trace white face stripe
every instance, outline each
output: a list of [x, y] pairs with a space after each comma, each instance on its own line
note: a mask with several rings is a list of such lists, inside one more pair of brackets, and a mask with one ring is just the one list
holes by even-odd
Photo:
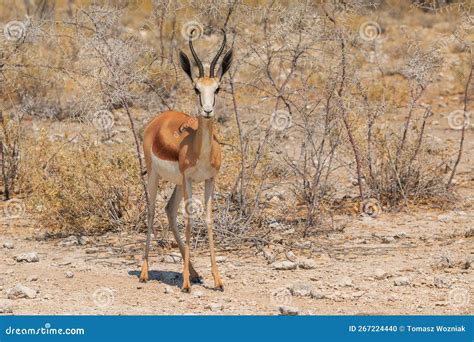
[[209, 117], [214, 115], [215, 95], [216, 90], [219, 88], [219, 83], [216, 79], [206, 78], [202, 78], [195, 81], [195, 87], [199, 92], [199, 103], [201, 107], [201, 115], [205, 116], [209, 116]]

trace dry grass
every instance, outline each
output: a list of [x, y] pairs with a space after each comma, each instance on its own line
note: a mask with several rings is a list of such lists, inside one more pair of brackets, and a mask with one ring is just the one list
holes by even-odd
[[80, 144], [72, 142], [74, 138], [62, 143], [55, 143], [51, 141], [43, 134], [33, 143], [27, 144], [30, 148], [25, 149], [21, 177], [22, 186], [28, 197], [29, 206], [33, 209], [40, 223], [48, 233], [55, 235], [82, 234], [99, 234], [111, 230], [115, 231], [131, 227], [137, 224], [142, 202], [139, 184], [138, 169], [132, 153], [124, 150], [117, 145], [105, 148], [81, 137]]
[[[91, 234], [140, 226], [144, 203], [141, 188], [140, 137], [144, 123], [159, 112], [171, 108], [194, 114], [196, 100], [188, 81], [176, 64], [177, 50], [188, 48], [181, 29], [192, 20], [201, 24], [204, 36], [195, 43], [203, 59], [210, 55], [220, 38], [219, 28], [226, 26], [229, 42], [236, 51], [235, 62], [219, 96], [218, 111], [225, 158], [218, 185], [216, 217], [219, 238], [229, 243], [266, 235], [269, 221], [294, 225], [298, 234], [305, 235], [325, 229], [332, 221], [331, 212], [342, 197], [356, 203], [370, 198], [378, 200], [388, 209], [426, 201], [441, 202], [452, 197], [452, 190], [446, 187], [447, 174], [456, 151], [446, 144], [435, 150], [427, 132], [438, 101], [441, 86], [447, 82], [440, 75], [456, 72], [442, 96], [457, 95], [466, 73], [472, 31], [458, 30], [473, 7], [461, 0], [444, 11], [416, 9], [409, 1], [403, 1], [401, 7], [389, 0], [373, 11], [369, 1], [312, 3], [302, 1], [297, 6], [259, 1], [227, 3], [204, 0], [182, 6], [177, 2], [149, 1], [92, 7], [78, 3], [71, 8], [46, 6], [26, 20], [15, 15], [26, 11], [19, 2], [14, 10], [0, 5], [1, 21], [22, 21], [23, 35], [17, 40], [2, 39], [0, 61], [0, 110], [22, 111], [32, 122], [24, 125], [27, 133], [20, 143], [23, 147], [19, 172], [11, 177], [18, 193], [27, 198], [45, 229], [55, 234]], [[51, 131], [36, 138], [31, 126], [60, 121], [65, 128], [69, 119], [85, 131], [75, 139], [51, 139]], [[91, 132], [87, 123], [104, 111], [111, 114], [113, 123], [127, 127], [125, 132], [102, 126], [100, 141], [87, 137]], [[376, 39], [365, 39], [359, 29], [366, 23], [375, 21], [380, 25]], [[275, 129], [274, 113], [283, 113], [288, 125]], [[358, 188], [337, 186], [355, 178]], [[440, 33], [449, 37], [441, 48], [436, 45]], [[205, 231], [198, 227], [198, 237]]]

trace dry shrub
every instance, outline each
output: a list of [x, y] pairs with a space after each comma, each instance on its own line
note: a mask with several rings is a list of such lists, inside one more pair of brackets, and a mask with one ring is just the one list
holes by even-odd
[[97, 146], [89, 141], [84, 141], [79, 144], [75, 144], [70, 141], [59, 143], [52, 142], [43, 135], [39, 140], [32, 144], [32, 148], [24, 152], [27, 156], [23, 165], [23, 176], [24, 188], [30, 190], [29, 201], [37, 214], [39, 221], [49, 233], [56, 235], [79, 234], [98, 234], [113, 230], [119, 230], [137, 223], [139, 219], [139, 210], [138, 206], [140, 193], [138, 167], [132, 152], [125, 149], [121, 146], [109, 146], [105, 149], [101, 146]]
[[396, 153], [400, 137], [393, 133], [385, 135], [379, 132], [374, 137], [376, 149], [374, 153], [374, 161], [366, 179], [370, 197], [374, 197], [378, 199], [385, 205], [392, 207], [397, 207], [401, 204], [406, 204], [410, 202], [420, 202], [429, 199], [434, 203], [445, 203], [453, 197], [446, 187], [446, 173], [450, 155], [447, 150], [433, 147], [435, 143], [419, 144], [416, 138], [407, 141], [405, 148], [401, 150], [397, 161]]
[[0, 182], [1, 186], [0, 188], [5, 200], [9, 200], [15, 192], [15, 183], [18, 176], [18, 172], [20, 163], [20, 147], [23, 131], [21, 123], [23, 117], [17, 113], [11, 115], [3, 114], [0, 110]]

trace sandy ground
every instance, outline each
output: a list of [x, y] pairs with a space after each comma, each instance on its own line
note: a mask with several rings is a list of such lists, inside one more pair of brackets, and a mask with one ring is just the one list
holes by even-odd
[[[218, 249], [219, 265], [225, 288], [223, 292], [214, 290], [210, 267], [210, 258], [206, 249], [201, 248], [193, 253], [194, 265], [203, 278], [203, 284], [193, 284], [191, 294], [180, 292], [182, 264], [177, 249], [164, 249], [154, 244], [150, 267], [151, 280], [145, 284], [139, 283], [138, 276], [140, 271], [144, 234], [132, 233], [111, 233], [98, 237], [49, 240], [38, 238], [44, 234], [32, 220], [13, 224], [7, 219], [0, 217], [0, 314], [106, 314], [139, 315], [224, 314], [233, 315], [280, 314], [281, 309], [302, 315], [345, 314], [474, 314], [474, 308], [474, 130], [474, 121], [467, 132], [463, 158], [455, 181], [459, 201], [446, 210], [417, 207], [397, 213], [382, 213], [375, 218], [361, 216], [349, 218], [349, 222], [342, 232], [326, 233], [299, 241], [283, 235], [282, 240], [261, 251], [245, 246], [237, 246], [232, 250]], [[429, 123], [428, 133], [440, 141], [458, 141], [460, 132], [448, 128], [447, 114], [460, 108], [461, 94], [440, 98], [437, 93], [432, 98], [435, 105], [435, 116]], [[310, 269], [275, 270], [274, 261], [313, 260]], [[38, 262], [20, 262], [14, 259], [21, 253], [37, 252]], [[19, 289], [34, 298], [14, 298], [11, 289], [20, 284], [27, 287]], [[347, 180], [347, 184], [340, 184], [345, 190], [351, 183]]]
[[[142, 235], [112, 234], [85, 241], [78, 240], [85, 245], [78, 245], [75, 239], [40, 241], [34, 238], [39, 232], [22, 227], [2, 227], [7, 247], [0, 248], [0, 302], [5, 314], [10, 310], [15, 314], [216, 314], [280, 314], [279, 306], [288, 306], [302, 314], [474, 314], [473, 262], [474, 258], [473, 239], [474, 197], [465, 196], [469, 210], [454, 210], [446, 212], [425, 212], [420, 210], [411, 213], [383, 214], [377, 218], [358, 217], [342, 232], [314, 238], [302, 248], [280, 246], [257, 253], [251, 249], [236, 251], [220, 251], [219, 265], [225, 284], [224, 292], [212, 290], [213, 281], [210, 270], [210, 259], [203, 250], [194, 255], [195, 264], [204, 279], [203, 285], [193, 284], [191, 294], [181, 293], [181, 259], [172, 257], [178, 251], [172, 250], [166, 251], [155, 246], [154, 251], [159, 251], [151, 258], [151, 280], [145, 284], [138, 283], [141, 244], [133, 243], [144, 239]], [[315, 261], [314, 269], [275, 270], [271, 260], [285, 260], [293, 252], [297, 260], [310, 259]], [[9, 289], [20, 283], [38, 292], [35, 298], [7, 299]], [[16, 262], [15, 255], [35, 251], [39, 257], [39, 262]]]

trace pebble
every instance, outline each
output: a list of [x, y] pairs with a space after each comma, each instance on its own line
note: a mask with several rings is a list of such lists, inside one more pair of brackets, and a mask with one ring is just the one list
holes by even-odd
[[67, 271], [65, 274], [66, 278], [72, 278], [74, 277], [74, 273], [71, 271]]
[[14, 247], [14, 246], [13, 242], [9, 241], [5, 241], [4, 243], [3, 241], [3, 247], [7, 249], [13, 249]]
[[20, 284], [18, 284], [13, 287], [7, 290], [7, 295], [8, 299], [14, 299], [25, 298], [32, 299], [36, 297], [37, 293], [37, 291]]
[[451, 280], [447, 278], [443, 277], [435, 276], [434, 279], [434, 286], [437, 288], [450, 288], [451, 286]]
[[34, 282], [38, 280], [38, 276], [36, 275], [29, 275], [26, 280], [30, 282]]
[[203, 292], [198, 290], [197, 291], [193, 291], [192, 294], [194, 297], [201, 298], [203, 296]]
[[298, 266], [303, 269], [309, 270], [310, 269], [315, 269], [317, 265], [315, 261], [311, 259], [303, 259], [298, 262]]
[[24, 261], [29, 263], [34, 262], [39, 262], [39, 258], [37, 253], [35, 252], [30, 252], [28, 253], [23, 253], [16, 256], [13, 258], [18, 262], [22, 262]]
[[296, 258], [297, 259], [295, 254], [291, 251], [287, 251], [286, 254], [287, 259], [292, 262], [296, 262]]
[[223, 310], [223, 306], [222, 304], [214, 303], [210, 303], [205, 306], [205, 308], [210, 310], [214, 312], [218, 311], [222, 311]]
[[67, 247], [79, 245], [79, 240], [76, 236], [72, 235], [64, 239], [60, 242], [59, 241], [59, 245], [63, 247]]
[[464, 236], [467, 238], [474, 237], [474, 228], [471, 228], [465, 232]]
[[296, 248], [307, 249], [311, 248], [312, 244], [311, 241], [307, 241], [303, 242], [299, 242], [295, 243]]
[[82, 236], [78, 238], [78, 241], [80, 245], [85, 245], [89, 243], [90, 241], [90, 239], [89, 238], [85, 236]]
[[216, 259], [216, 263], [221, 264], [226, 262], [227, 261], [227, 257], [223, 256], [217, 256]]
[[298, 284], [294, 284], [290, 289], [290, 291], [293, 296], [297, 296], [306, 297], [311, 295], [312, 288], [310, 285], [302, 283], [296, 283]]
[[381, 238], [381, 242], [385, 244], [387, 244], [392, 243], [396, 241], [394, 237], [390, 236], [382, 236]]
[[313, 289], [310, 294], [313, 299], [322, 299], [326, 298], [326, 295], [318, 290], [314, 289]]
[[339, 280], [339, 285], [343, 287], [351, 287], [352, 285], [352, 280], [351, 278], [346, 276], [346, 277], [341, 278], [340, 282]]
[[275, 256], [271, 251], [264, 249], [263, 251], [263, 255], [265, 259], [266, 259], [268, 263], [272, 263], [274, 262], [276, 258]]
[[165, 285], [164, 292], [165, 294], [169, 294], [174, 292], [172, 290], [171, 287], [167, 286], [166, 286]]
[[299, 310], [298, 308], [284, 305], [283, 305], [278, 308], [281, 315], [296, 316], [299, 314]]
[[292, 270], [296, 269], [297, 265], [296, 263], [289, 261], [280, 261], [278, 262], [274, 262], [272, 265], [275, 270]]
[[379, 268], [374, 270], [374, 278], [378, 280], [382, 280], [390, 277], [391, 276], [390, 273], [382, 269]]
[[406, 286], [410, 285], [410, 279], [409, 281], [408, 277], [398, 277], [394, 279], [394, 285], [397, 286]]

